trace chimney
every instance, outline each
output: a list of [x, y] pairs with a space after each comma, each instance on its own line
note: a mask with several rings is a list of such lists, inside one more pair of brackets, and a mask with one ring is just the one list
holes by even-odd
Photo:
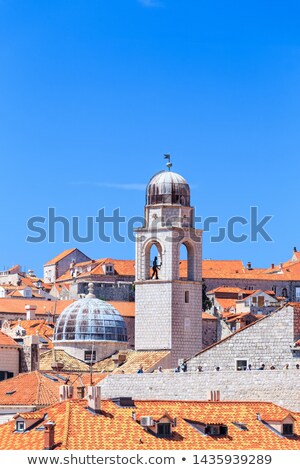
[[72, 399], [74, 390], [73, 386], [69, 385], [61, 385], [59, 389], [60, 401], [60, 402], [64, 401], [68, 399]]
[[273, 263], [272, 262], [271, 268], [274, 269], [275, 268], [275, 264]]
[[55, 432], [54, 427], [55, 429], [55, 423], [50, 421], [49, 421], [44, 424], [45, 431], [44, 432], [44, 450], [51, 450], [54, 448], [55, 442]]
[[296, 246], [293, 248], [294, 252], [297, 252], [297, 250]]
[[39, 338], [36, 334], [31, 336], [25, 336], [23, 342], [23, 347], [21, 351], [21, 372], [31, 372], [39, 369]]
[[89, 386], [88, 389], [88, 409], [94, 413], [100, 413], [101, 411], [101, 391], [100, 387], [94, 386]]
[[35, 320], [35, 312], [37, 308], [36, 306], [32, 305], [25, 305], [26, 315], [26, 320]]
[[77, 386], [77, 399], [83, 399], [84, 397], [85, 391], [85, 387], [83, 386]]
[[220, 401], [220, 391], [218, 390], [214, 390], [209, 392], [208, 401]]
[[251, 262], [248, 262], [247, 265], [247, 270], [251, 270], [252, 268]]
[[280, 263], [280, 269], [283, 269], [283, 263]]

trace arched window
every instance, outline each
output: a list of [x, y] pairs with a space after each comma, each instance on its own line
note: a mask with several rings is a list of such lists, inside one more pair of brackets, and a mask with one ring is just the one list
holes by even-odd
[[286, 297], [284, 298], [288, 297], [287, 289], [285, 288], [283, 288], [282, 291], [282, 297]]
[[192, 245], [188, 242], [182, 242], [180, 246], [179, 259], [179, 278], [183, 280], [195, 280], [194, 263], [194, 249]]
[[[145, 279], [160, 279], [161, 268], [163, 260], [162, 259], [162, 247], [157, 240], [153, 240], [146, 245], [145, 252]], [[153, 265], [156, 264], [157, 268], [156, 273], [153, 273]]]

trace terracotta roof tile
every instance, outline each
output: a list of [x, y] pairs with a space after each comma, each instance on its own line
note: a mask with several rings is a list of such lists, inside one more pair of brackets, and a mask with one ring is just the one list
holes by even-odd
[[[58, 373], [54, 372], [47, 372], [47, 374], [41, 371], [36, 371], [28, 373], [23, 373], [4, 381], [0, 381], [0, 406], [16, 406], [18, 405], [44, 407], [59, 402], [59, 387], [65, 383], [64, 377], [70, 384], [75, 386], [83, 384], [85, 386], [89, 385], [90, 377], [90, 373], [81, 374], [62, 372]], [[99, 383], [106, 375], [104, 374], [93, 374], [93, 383]]]
[[2, 347], [6, 346], [10, 347], [14, 346], [14, 347], [18, 348], [20, 347], [16, 341], [15, 341], [9, 336], [5, 334], [1, 331], [0, 332], [0, 346]]
[[108, 301], [113, 307], [117, 309], [120, 314], [124, 317], [134, 317], [135, 315], [135, 302], [119, 301]]
[[202, 312], [202, 320], [212, 320], [217, 321], [217, 318], [213, 315], [210, 314], [206, 312]]
[[[110, 401], [101, 401], [102, 412], [96, 415], [87, 410], [87, 404], [85, 400], [70, 400], [41, 410], [38, 414], [43, 412], [47, 413], [47, 420], [55, 421], [55, 448], [63, 450], [90, 450], [94, 449], [113, 450], [196, 450], [206, 449], [215, 450], [245, 450], [249, 449], [272, 450], [300, 450], [300, 415], [293, 413], [295, 418], [294, 427], [296, 436], [292, 439], [282, 438], [257, 419], [257, 414], [266, 413], [281, 420], [283, 415], [287, 415], [289, 411], [270, 403], [240, 402], [204, 402], [166, 401], [135, 401], [135, 413], [140, 416], [160, 416], [167, 414], [178, 419], [171, 438], [158, 438], [146, 430], [136, 421], [132, 419], [132, 408], [120, 408]], [[0, 426], [0, 450], [15, 450], [19, 449], [30, 450], [42, 450], [44, 446], [44, 432], [37, 432], [33, 429], [24, 433], [14, 433], [14, 422], [9, 422]], [[214, 423], [220, 423], [228, 427], [228, 435], [221, 438], [201, 434], [189, 422]], [[246, 433], [232, 423], [239, 422], [245, 424], [248, 429]]]
[[50, 260], [43, 265], [46, 266], [47, 266], [55, 264], [70, 254], [76, 250], [76, 248], [72, 248], [70, 249], [64, 250], [64, 251]]
[[0, 313], [22, 314], [26, 314], [25, 307], [28, 304], [37, 306], [36, 313], [40, 315], [43, 314], [47, 315], [49, 311], [51, 315], [56, 314], [60, 314], [63, 310], [75, 300], [58, 300], [54, 301], [37, 299], [25, 299], [27, 298], [20, 299], [4, 298], [0, 298]]

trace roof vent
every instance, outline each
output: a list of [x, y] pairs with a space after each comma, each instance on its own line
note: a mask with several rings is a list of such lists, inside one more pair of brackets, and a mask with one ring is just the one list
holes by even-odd
[[88, 389], [88, 409], [94, 413], [100, 413], [101, 411], [101, 391], [100, 387], [96, 386], [89, 386]]

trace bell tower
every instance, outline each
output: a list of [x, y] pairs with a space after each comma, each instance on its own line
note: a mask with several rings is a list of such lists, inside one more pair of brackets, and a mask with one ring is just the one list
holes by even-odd
[[[136, 350], [169, 350], [171, 354], [170, 367], [178, 366], [178, 359], [187, 359], [194, 355], [201, 350], [202, 342], [202, 231], [195, 229], [194, 218], [194, 209], [190, 204], [190, 187], [184, 178], [171, 170], [170, 156], [166, 154], [168, 170], [159, 172], [151, 178], [146, 190], [145, 223], [144, 227], [136, 229], [136, 297], [135, 334]], [[185, 245], [187, 252], [187, 260], [180, 261], [181, 245]], [[154, 244], [157, 250], [157, 260], [151, 259], [151, 249]]]

